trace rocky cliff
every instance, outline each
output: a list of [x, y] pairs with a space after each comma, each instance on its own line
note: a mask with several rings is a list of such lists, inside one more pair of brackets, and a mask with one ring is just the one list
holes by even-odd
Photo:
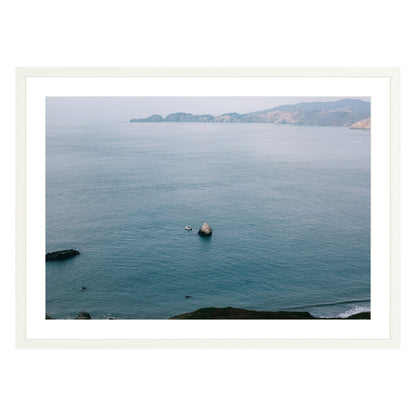
[[363, 129], [367, 130], [371, 129], [371, 119], [369, 118], [362, 120], [355, 123], [350, 126], [351, 129]]

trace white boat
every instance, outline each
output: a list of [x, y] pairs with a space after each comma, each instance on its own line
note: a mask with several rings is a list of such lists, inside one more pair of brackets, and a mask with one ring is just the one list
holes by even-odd
[[189, 231], [192, 230], [192, 227], [188, 226], [186, 226], [185, 229]]

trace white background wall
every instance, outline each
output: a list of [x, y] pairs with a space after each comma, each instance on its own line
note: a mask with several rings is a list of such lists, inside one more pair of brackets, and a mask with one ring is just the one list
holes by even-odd
[[[204, 2], [178, 0], [145, 2], [120, 0], [116, 2], [77, 0], [69, 2], [16, 0], [3, 5], [0, 18], [1, 66], [0, 89], [1, 109], [1, 187], [4, 197], [1, 206], [1, 260], [4, 267], [0, 295], [2, 323], [0, 362], [1, 413], [7, 415], [168, 415], [338, 415], [415, 415], [414, 388], [416, 351], [414, 247], [416, 201], [414, 189], [415, 166], [413, 162], [416, 138], [414, 120], [416, 89], [415, 32], [411, 2], [400, 0], [393, 2], [367, 1], [273, 1], [259, 0], [255, 2], [215, 0]], [[401, 350], [323, 350], [217, 351], [16, 350], [14, 346], [14, 121], [15, 88], [14, 71], [16, 66], [399, 66], [402, 70], [402, 344]]]

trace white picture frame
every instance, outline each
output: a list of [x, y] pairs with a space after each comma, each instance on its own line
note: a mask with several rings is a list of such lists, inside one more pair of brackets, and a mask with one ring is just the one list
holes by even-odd
[[[210, 348], [234, 349], [307, 348], [398, 348], [400, 344], [400, 203], [400, 71], [396, 68], [16, 68], [16, 347], [21, 348]], [[372, 217], [381, 216], [380, 227], [372, 221], [372, 241], [377, 240], [382, 246], [377, 257], [372, 258], [372, 271], [379, 270], [385, 277], [378, 293], [372, 293], [372, 308], [379, 301], [379, 313], [369, 321], [328, 321], [326, 333], [322, 328], [322, 323], [288, 321], [279, 323], [252, 321], [237, 332], [229, 331], [229, 322], [206, 321], [204, 331], [197, 331], [202, 322], [164, 322], [162, 327], [154, 321], [125, 323], [112, 321], [73, 321], [48, 320], [36, 305], [43, 303], [40, 295], [44, 289], [44, 246], [38, 245], [36, 239], [44, 234], [44, 212], [40, 201], [44, 200], [44, 183], [42, 135], [44, 131], [44, 98], [52, 94], [84, 96], [99, 95], [135, 95], [145, 85], [151, 85], [145, 94], [177, 95], [181, 91], [193, 91], [195, 95], [205, 95], [217, 85], [228, 94], [263, 95], [270, 91], [274, 94], [285, 86], [283, 95], [339, 96], [348, 95], [372, 97], [372, 111], [379, 112], [379, 117], [372, 118], [372, 189], [380, 189], [383, 195], [379, 203], [372, 197]], [[187, 336], [185, 325], [192, 325], [195, 336]], [[385, 147], [373, 146], [376, 137], [381, 137]], [[383, 229], [378, 238], [373, 237], [373, 227]], [[286, 335], [278, 336], [277, 329]]]

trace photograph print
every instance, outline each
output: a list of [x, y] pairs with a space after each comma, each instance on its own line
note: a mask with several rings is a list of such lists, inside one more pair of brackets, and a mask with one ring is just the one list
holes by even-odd
[[371, 99], [366, 97], [73, 97], [46, 97], [46, 319], [140, 320], [231, 319], [293, 319], [298, 320], [371, 319], [370, 251], [370, 177]]

